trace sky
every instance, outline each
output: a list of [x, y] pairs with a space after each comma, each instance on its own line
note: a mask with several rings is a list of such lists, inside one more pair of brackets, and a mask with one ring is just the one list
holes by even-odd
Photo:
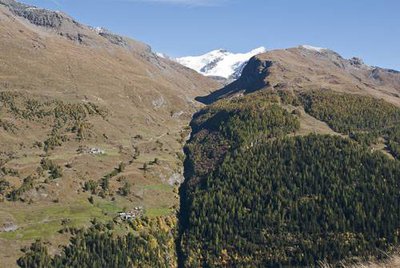
[[394, 0], [23, 0], [23, 2], [46, 8], [63, 11], [83, 23], [94, 27], [102, 26], [116, 33], [124, 35], [151, 45], [154, 51], [161, 52], [173, 57], [203, 54], [211, 50], [222, 48], [235, 52], [246, 52], [261, 45], [269, 49], [287, 48], [305, 44], [332, 49], [347, 58], [355, 56], [362, 58], [367, 64], [371, 65], [400, 70], [400, 0]]

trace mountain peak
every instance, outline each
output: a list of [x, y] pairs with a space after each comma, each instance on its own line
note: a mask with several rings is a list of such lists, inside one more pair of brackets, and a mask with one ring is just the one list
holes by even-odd
[[214, 50], [202, 55], [198, 56], [192, 56], [177, 58], [176, 61], [181, 64], [198, 72], [206, 76], [221, 77], [228, 80], [236, 80], [241, 74], [243, 68], [251, 57], [263, 53], [267, 51], [265, 47], [260, 47], [250, 51], [246, 53], [233, 53], [225, 49], [220, 49]]
[[399, 99], [400, 72], [367, 65], [362, 59], [355, 57], [348, 59], [344, 58], [336, 52], [330, 49], [307, 46], [300, 46], [292, 48], [275, 50], [260, 54], [250, 59], [242, 71], [242, 75], [236, 81], [217, 91], [205, 97], [199, 97], [198, 100], [206, 104], [209, 104], [220, 99], [239, 95], [245, 93], [245, 94], [264, 89], [277, 90], [306, 90], [314, 89], [318, 90], [322, 88], [340, 92], [355, 93], [360, 93], [384, 99], [398, 105]]

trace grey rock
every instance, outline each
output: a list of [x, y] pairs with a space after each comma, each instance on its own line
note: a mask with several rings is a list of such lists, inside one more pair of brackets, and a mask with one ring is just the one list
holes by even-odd
[[350, 59], [349, 58], [349, 62], [351, 65], [359, 67], [360, 66], [365, 65], [363, 60], [359, 58], [355, 57], [354, 57]]
[[33, 24], [44, 27], [60, 28], [63, 22], [68, 22], [76, 25], [80, 25], [78, 23], [64, 13], [56, 11], [51, 11], [46, 9], [38, 8], [34, 6], [27, 5], [13, 0], [0, 0], [0, 4], [7, 6], [15, 15], [22, 17], [28, 20]]
[[6, 6], [11, 12], [17, 16], [27, 20], [34, 25], [55, 31], [58, 34], [70, 40], [86, 45], [97, 46], [99, 45], [96, 39], [96, 35], [104, 38], [112, 44], [126, 48], [134, 52], [148, 52], [151, 50], [147, 45], [113, 33], [102, 28], [97, 29], [81, 24], [63, 12], [49, 10], [21, 3], [14, 0], [0, 0], [0, 5]]
[[9, 223], [5, 223], [0, 229], [0, 232], [11, 232], [16, 231], [19, 227], [19, 226], [11, 222], [7, 222]]

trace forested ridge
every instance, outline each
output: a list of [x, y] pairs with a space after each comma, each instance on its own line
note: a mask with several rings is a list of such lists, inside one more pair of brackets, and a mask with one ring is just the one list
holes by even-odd
[[[374, 152], [368, 147], [380, 137], [393, 142], [399, 139], [396, 131], [399, 120], [399, 109], [391, 104], [369, 97], [320, 91], [302, 94], [286, 92], [273, 93], [259, 92], [235, 99], [218, 102], [199, 113], [193, 121], [193, 136], [187, 147], [187, 180], [182, 190], [181, 240], [183, 256], [181, 261], [185, 267], [223, 267], [227, 266], [244, 267], [313, 266], [322, 263], [338, 264], [343, 261], [354, 262], [372, 258], [382, 258], [397, 248], [399, 244], [400, 224], [400, 164], [379, 152]], [[334, 130], [349, 135], [349, 138], [320, 135], [296, 136], [299, 123], [296, 113], [289, 113], [281, 107], [289, 104], [296, 106], [303, 105], [306, 112], [320, 120], [327, 122]], [[254, 118], [259, 117], [270, 123], [253, 126], [249, 114]], [[215, 160], [219, 161], [217, 165], [208, 165]], [[221, 147], [224, 153], [215, 153]]]
[[346, 133], [353, 131], [376, 131], [397, 126], [400, 120], [400, 109], [394, 105], [379, 99], [367, 96], [352, 94], [337, 93], [329, 90], [322, 90], [318, 91], [304, 92], [298, 94], [307, 112], [319, 119], [326, 122], [335, 130], [339, 132]]
[[252, 146], [260, 140], [268, 139], [292, 133], [298, 129], [300, 125], [298, 118], [280, 106], [280, 99], [278, 95], [269, 93], [260, 92], [256, 98], [250, 95], [245, 97], [227, 100], [223, 100], [207, 107], [194, 116], [191, 125], [193, 130], [191, 142], [187, 144], [186, 149], [187, 156], [186, 172], [191, 173], [191, 168], [196, 169], [192, 172], [197, 178], [205, 175], [221, 162], [226, 152], [233, 150], [242, 146], [248, 148]]

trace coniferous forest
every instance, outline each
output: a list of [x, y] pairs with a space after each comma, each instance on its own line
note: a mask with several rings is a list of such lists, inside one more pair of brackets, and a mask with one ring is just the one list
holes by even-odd
[[354, 142], [339, 137], [313, 135], [305, 137], [283, 138], [261, 144], [250, 149], [239, 149], [227, 155], [221, 165], [199, 185], [192, 190], [190, 201], [188, 228], [184, 238], [188, 258], [187, 265], [191, 267], [197, 267], [205, 264], [254, 266], [296, 265], [307, 266], [316, 264], [320, 261], [334, 263], [346, 258], [359, 257], [371, 254], [378, 256], [383, 252], [391, 251], [399, 241], [400, 211], [399, 194], [400, 163], [389, 159], [380, 153], [371, 153]]
[[61, 254], [55, 256], [51, 256], [46, 245], [41, 241], [37, 241], [25, 250], [25, 255], [18, 260], [19, 267], [89, 267], [166, 267], [175, 267], [176, 263], [175, 242], [174, 237], [176, 222], [175, 217], [162, 217], [153, 219], [144, 218], [135, 220], [129, 224], [131, 228], [129, 232], [118, 233], [117, 226], [113, 222], [106, 224], [97, 222], [93, 222], [92, 226], [86, 230], [72, 230], [72, 237], [69, 245], [62, 248]]
[[[181, 239], [183, 256], [182, 261], [185, 267], [260, 267], [293, 266], [311, 266], [327, 263], [335, 265], [344, 262], [357, 262], [367, 259], [383, 258], [398, 248], [400, 236], [400, 163], [379, 151], [375, 151], [369, 146], [379, 139], [385, 140], [388, 151], [396, 151], [400, 109], [386, 102], [369, 97], [320, 91], [301, 93], [256, 93], [237, 99], [217, 103], [199, 113], [193, 122], [194, 135], [187, 146], [187, 180], [182, 190]], [[299, 119], [296, 113], [287, 113], [283, 107], [287, 105], [302, 105], [307, 113], [324, 122], [344, 136], [317, 135], [298, 136]], [[258, 117], [263, 119], [254, 127], [253, 123]]]

